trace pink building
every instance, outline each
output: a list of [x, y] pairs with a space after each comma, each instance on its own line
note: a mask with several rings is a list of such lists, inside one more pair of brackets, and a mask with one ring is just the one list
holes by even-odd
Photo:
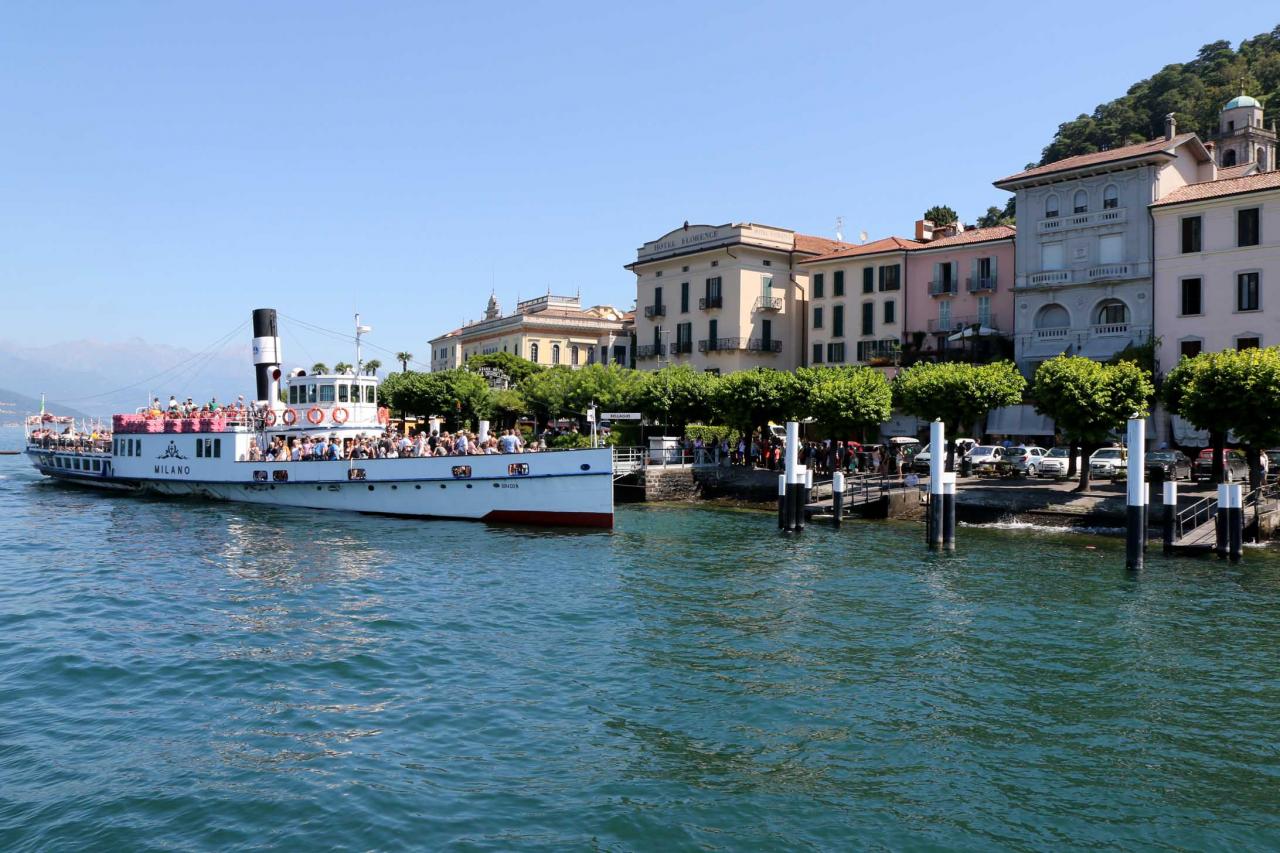
[[947, 350], [994, 351], [997, 338], [1008, 340], [1012, 336], [1014, 319], [1015, 227], [1005, 226], [959, 230], [956, 225], [935, 229], [927, 222], [917, 222], [916, 237], [919, 244], [910, 251], [906, 271], [906, 303], [904, 344], [934, 354]]

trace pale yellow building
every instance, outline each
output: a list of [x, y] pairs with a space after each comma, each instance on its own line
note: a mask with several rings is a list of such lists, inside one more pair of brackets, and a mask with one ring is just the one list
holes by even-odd
[[430, 341], [433, 371], [460, 367], [472, 356], [502, 352], [507, 352], [545, 366], [561, 365], [576, 367], [597, 363], [630, 366], [632, 359], [632, 328], [629, 315], [611, 306], [600, 305], [582, 309], [579, 297], [546, 295], [518, 302], [514, 313], [504, 316], [495, 295], [491, 296], [483, 318]]
[[685, 225], [638, 248], [636, 261], [625, 266], [637, 276], [636, 339], [636, 367], [653, 370], [667, 365], [688, 364], [699, 370], [724, 373], [764, 366], [788, 371], [807, 363], [805, 308], [808, 297], [809, 272], [798, 262], [847, 247], [845, 243], [759, 224]]

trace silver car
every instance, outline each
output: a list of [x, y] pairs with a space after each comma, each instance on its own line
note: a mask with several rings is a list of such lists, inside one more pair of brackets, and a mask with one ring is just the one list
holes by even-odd
[[[1068, 475], [1071, 458], [1071, 450], [1067, 447], [1054, 447], [1045, 454], [1038, 464], [1038, 472], [1041, 476], [1050, 477], [1064, 477]], [[1077, 456], [1077, 472], [1079, 469], [1079, 460]]]
[[1119, 470], [1126, 466], [1127, 454], [1125, 448], [1112, 447], [1099, 449], [1092, 454], [1089, 459], [1090, 469], [1090, 476], [1096, 478], [1114, 478]]

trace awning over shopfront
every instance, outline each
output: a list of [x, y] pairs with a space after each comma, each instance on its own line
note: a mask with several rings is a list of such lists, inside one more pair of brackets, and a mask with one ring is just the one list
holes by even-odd
[[1053, 436], [1055, 432], [1054, 422], [1049, 418], [1036, 412], [1033, 406], [1024, 404], [993, 409], [987, 416], [986, 433], [1010, 436]]
[[901, 436], [917, 437], [919, 433], [925, 426], [918, 418], [895, 410], [891, 416], [890, 420], [881, 425], [880, 432], [882, 438]]

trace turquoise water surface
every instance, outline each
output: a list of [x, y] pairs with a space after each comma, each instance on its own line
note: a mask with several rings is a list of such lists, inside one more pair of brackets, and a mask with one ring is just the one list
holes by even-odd
[[708, 508], [621, 507], [614, 532], [565, 532], [109, 496], [40, 482], [22, 458], [0, 457], [0, 842], [3, 850], [278, 849], [638, 850], [877, 849], [891, 850], [1258, 849], [1280, 847], [1280, 561], [1267, 549], [1250, 549], [1242, 565], [1151, 557], [1142, 575], [1125, 573], [1122, 541], [1028, 530], [961, 529], [958, 556], [930, 556], [916, 524], [856, 523], [780, 539], [771, 514]]

